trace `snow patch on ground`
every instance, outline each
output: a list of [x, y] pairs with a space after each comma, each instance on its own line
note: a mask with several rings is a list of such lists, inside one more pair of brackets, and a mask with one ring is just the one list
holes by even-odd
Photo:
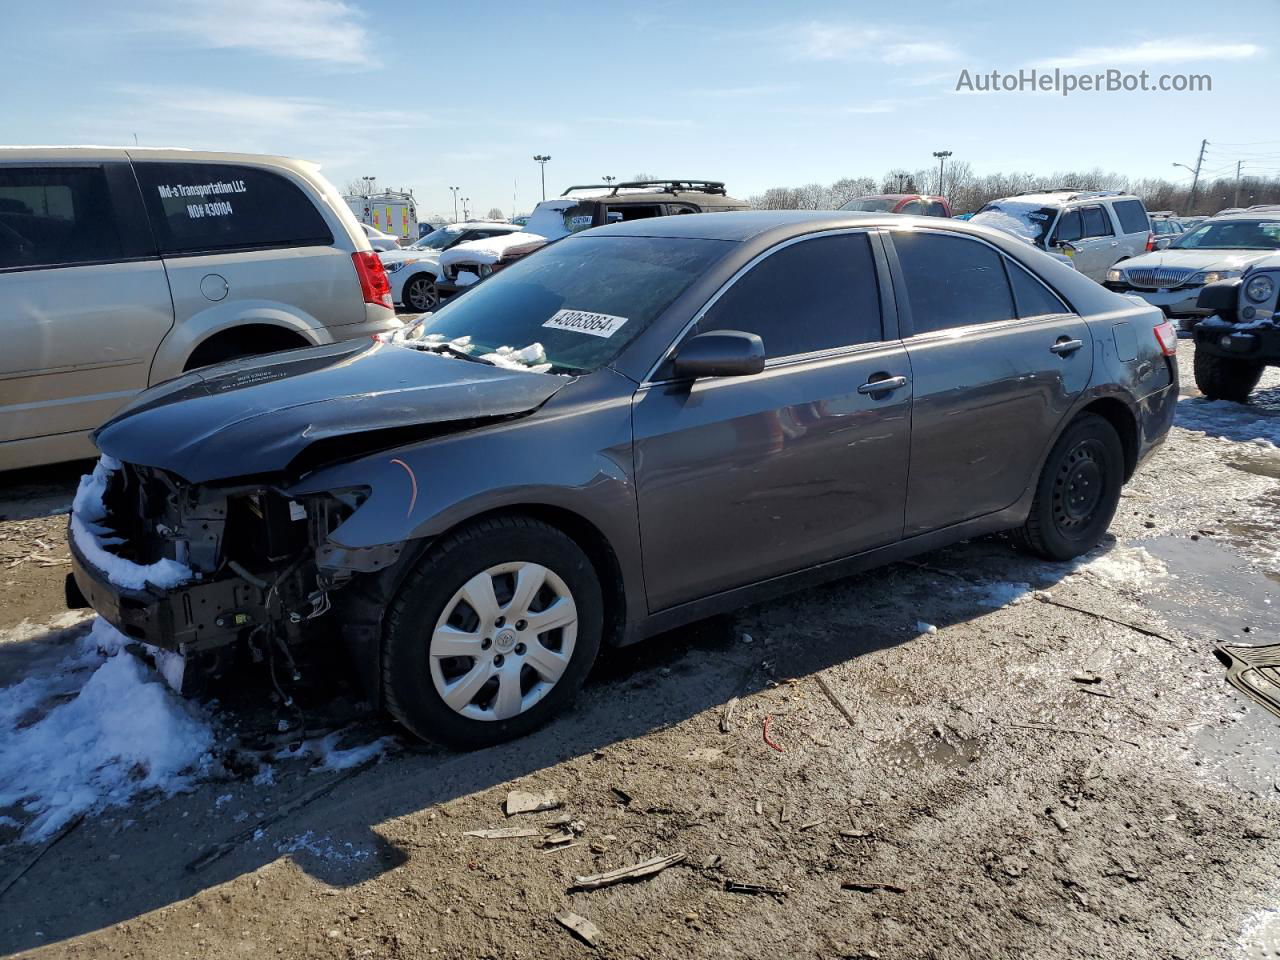
[[1126, 547], [1117, 545], [1101, 555], [1088, 557], [1075, 563], [1072, 574], [1085, 574], [1105, 583], [1137, 589], [1147, 589], [1169, 575], [1168, 568], [1164, 562], [1141, 547]]
[[25, 619], [14, 626], [0, 631], [0, 644], [25, 642], [37, 638], [53, 639], [51, 635], [58, 634], [65, 630], [74, 629], [95, 616], [93, 610], [67, 610], [43, 622], [35, 622]]
[[148, 790], [167, 795], [189, 788], [193, 773], [209, 764], [214, 737], [206, 715], [173, 695], [140, 660], [124, 651], [127, 639], [101, 619], [50, 675], [32, 676], [0, 691], [0, 806], [29, 819], [19, 839], [38, 843], [80, 814], [123, 803]]
[[1280, 447], [1280, 415], [1259, 416], [1258, 407], [1228, 401], [1183, 397], [1176, 408], [1175, 426], [1212, 436], [1272, 449]]
[[978, 585], [968, 588], [983, 605], [994, 608], [998, 608], [1021, 603], [1031, 598], [1033, 590], [1030, 583], [1022, 582], [995, 582]]
[[279, 760], [313, 757], [316, 761], [312, 768], [312, 772], [347, 770], [380, 756], [396, 743], [396, 738], [392, 736], [381, 737], [371, 742], [348, 748], [339, 747], [339, 742], [350, 732], [344, 728], [324, 736], [303, 741], [295, 750], [278, 752], [275, 758]]

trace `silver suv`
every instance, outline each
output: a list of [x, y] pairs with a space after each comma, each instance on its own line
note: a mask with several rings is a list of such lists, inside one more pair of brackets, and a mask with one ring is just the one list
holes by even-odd
[[398, 329], [384, 269], [347, 205], [311, 163], [275, 157], [167, 149], [54, 148], [0, 148], [0, 338], [0, 470], [60, 461], [93, 454], [87, 432], [103, 423], [138, 391], [192, 369], [236, 357], [369, 336]]
[[1151, 228], [1144, 203], [1135, 196], [1105, 191], [1042, 190], [1029, 192], [990, 202], [971, 218], [971, 222], [1003, 230], [1018, 236], [1044, 250], [1070, 257], [1078, 272], [1100, 283], [1105, 280], [1108, 270], [1118, 262], [1145, 253]]

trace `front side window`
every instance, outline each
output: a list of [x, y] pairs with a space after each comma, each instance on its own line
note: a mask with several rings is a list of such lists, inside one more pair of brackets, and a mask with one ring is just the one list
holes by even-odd
[[891, 234], [906, 285], [914, 335], [965, 326], [1008, 320], [1017, 316], [1001, 256], [994, 249], [968, 237], [902, 231]]
[[1099, 206], [1091, 206], [1083, 208], [1082, 213], [1084, 232], [1083, 237], [1090, 238], [1112, 236], [1113, 231], [1108, 214], [1103, 207]]
[[554, 373], [584, 373], [606, 365], [712, 265], [737, 246], [727, 241], [685, 238], [579, 236], [553, 243], [501, 270], [434, 312], [421, 334], [454, 342], [464, 337], [470, 353], [480, 357], [507, 347], [519, 352], [541, 344], [528, 355], [544, 355]]
[[1059, 244], [1078, 241], [1085, 235], [1081, 210], [1077, 209], [1063, 213], [1055, 233], [1055, 242]]
[[460, 242], [466, 231], [457, 227], [447, 226], [436, 229], [425, 235], [415, 243], [407, 249], [422, 250], [443, 250]]
[[225, 164], [162, 162], [135, 162], [135, 170], [162, 255], [177, 255], [221, 250], [333, 244], [333, 237], [321, 214], [299, 187], [276, 173], [256, 168]]
[[698, 322], [696, 333], [718, 330], [739, 330], [761, 336], [768, 359], [792, 356], [882, 340], [882, 329], [877, 278], [868, 236], [860, 233], [823, 236], [790, 244], [765, 257], [738, 279], [711, 307]]
[[0, 167], [0, 269], [82, 264], [118, 259], [123, 252], [111, 205], [105, 175], [100, 167]]

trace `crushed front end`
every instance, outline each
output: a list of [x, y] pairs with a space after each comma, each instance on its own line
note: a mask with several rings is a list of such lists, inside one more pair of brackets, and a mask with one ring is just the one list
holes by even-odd
[[68, 603], [89, 606], [128, 637], [151, 648], [181, 654], [186, 664], [182, 686], [187, 693], [205, 676], [221, 672], [238, 649], [247, 648], [256, 659], [282, 657], [291, 665], [289, 646], [303, 638], [308, 624], [331, 609], [331, 595], [358, 573], [393, 562], [399, 548], [386, 548], [377, 555], [352, 558], [329, 541], [329, 534], [359, 506], [368, 492], [361, 488], [294, 499], [268, 482], [191, 485], [162, 470], [101, 458], [92, 475], [84, 478], [73, 504], [69, 533], [73, 570], [68, 586]]

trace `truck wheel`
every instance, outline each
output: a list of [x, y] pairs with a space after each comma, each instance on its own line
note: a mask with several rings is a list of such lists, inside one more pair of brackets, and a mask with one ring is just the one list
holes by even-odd
[[1261, 378], [1265, 365], [1256, 361], [1219, 357], [1197, 348], [1194, 355], [1194, 377], [1196, 385], [1205, 396], [1213, 400], [1226, 400], [1244, 404]]
[[598, 652], [603, 626], [603, 603], [599, 581], [590, 559], [574, 541], [556, 528], [531, 518], [512, 516], [479, 521], [445, 537], [428, 551], [407, 578], [388, 611], [384, 641], [382, 684], [388, 709], [397, 720], [419, 737], [462, 749], [485, 747], [527, 734], [572, 704]]
[[1124, 457], [1122, 445], [1114, 427], [1101, 416], [1086, 413], [1079, 416], [1067, 427], [1050, 452], [1040, 476], [1032, 506], [1024, 525], [1014, 532], [1015, 544], [1048, 560], [1065, 561], [1083, 554], [1098, 544], [1109, 526], [1118, 504], [1124, 477]]
[[439, 305], [439, 296], [434, 277], [429, 274], [419, 274], [412, 277], [406, 282], [403, 298], [406, 305], [412, 309], [421, 312], [434, 311]]

